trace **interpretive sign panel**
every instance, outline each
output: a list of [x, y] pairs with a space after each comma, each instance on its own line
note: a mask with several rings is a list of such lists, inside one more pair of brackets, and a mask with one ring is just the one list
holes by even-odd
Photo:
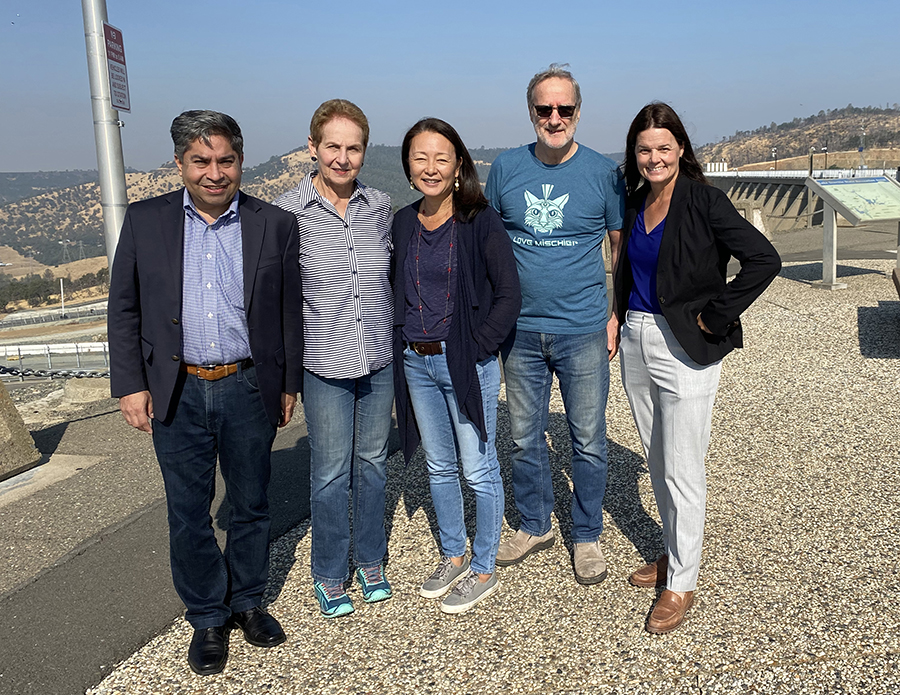
[[130, 112], [130, 98], [122, 34], [119, 29], [103, 22], [104, 42], [106, 50], [111, 101], [112, 108], [123, 111]]
[[892, 179], [883, 176], [873, 177], [851, 178], [827, 180], [806, 179], [806, 186], [829, 204], [855, 227], [863, 222], [900, 220], [900, 184]]

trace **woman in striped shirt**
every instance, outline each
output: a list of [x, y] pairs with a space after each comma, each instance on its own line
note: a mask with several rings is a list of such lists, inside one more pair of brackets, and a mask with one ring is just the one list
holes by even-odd
[[382, 566], [387, 547], [384, 523], [387, 450], [393, 400], [391, 334], [393, 307], [390, 281], [392, 211], [389, 195], [357, 182], [368, 142], [369, 126], [363, 111], [349, 101], [336, 99], [321, 104], [311, 119], [308, 149], [318, 168], [274, 202], [298, 218], [304, 335], [303, 358], [304, 365], [303, 402], [311, 454], [312, 575], [321, 613], [328, 618], [352, 613], [354, 607], [346, 591], [351, 535], [348, 499], [352, 510], [353, 565], [366, 603], [390, 599], [392, 592]]

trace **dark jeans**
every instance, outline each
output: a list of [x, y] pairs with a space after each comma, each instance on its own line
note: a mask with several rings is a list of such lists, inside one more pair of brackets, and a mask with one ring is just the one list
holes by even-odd
[[[172, 571], [175, 588], [187, 608], [186, 619], [196, 629], [223, 625], [231, 614], [260, 605], [268, 574], [268, 547], [270, 523], [267, 494], [270, 472], [270, 455], [276, 431], [267, 418], [258, 388], [254, 366], [244, 370], [239, 367], [238, 373], [216, 381], [205, 381], [195, 376], [182, 375], [183, 385], [174, 415], [168, 425], [156, 419], [153, 423], [153, 439], [166, 490]], [[226, 498], [232, 510], [224, 554], [219, 548], [213, 531], [210, 509], [215, 493], [215, 472], [217, 457], [226, 487]]]

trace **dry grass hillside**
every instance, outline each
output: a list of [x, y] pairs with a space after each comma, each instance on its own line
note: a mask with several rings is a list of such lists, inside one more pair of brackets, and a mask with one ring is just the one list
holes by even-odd
[[[847, 107], [777, 125], [773, 123], [750, 132], [739, 132], [721, 142], [708, 144], [697, 149], [696, 153], [700, 162], [720, 162], [724, 160], [731, 168], [738, 168], [748, 164], [773, 162], [772, 148], [776, 146], [780, 169], [782, 160], [792, 157], [807, 157], [810, 145], [814, 147], [818, 153], [826, 143], [830, 152], [856, 152], [862, 131], [865, 130], [865, 146], [867, 150], [900, 148], [900, 108], [883, 109]], [[870, 167], [880, 166], [881, 162], [868, 162]], [[840, 162], [833, 162], [829, 153], [829, 167]]]
[[[91, 256], [105, 254], [99, 190], [97, 183], [87, 183], [67, 188], [51, 190], [36, 196], [0, 206], [0, 243], [17, 249], [20, 254], [33, 256], [44, 265], [52, 265], [62, 260], [63, 248], [59, 242], [65, 240], [82, 243], [85, 254]], [[270, 201], [298, 182], [313, 167], [307, 150], [297, 150], [245, 171], [242, 188], [247, 193]], [[150, 172], [125, 174], [129, 201], [139, 201], [179, 188], [182, 184], [177, 168], [172, 163]]]
[[7, 264], [0, 267], [0, 272], [12, 278], [19, 279], [33, 274], [42, 275], [49, 269], [55, 278], [65, 278], [76, 279], [87, 274], [94, 274], [108, 265], [106, 256], [101, 256], [76, 260], [72, 262], [55, 266], [47, 266], [40, 263], [33, 258], [25, 258], [15, 250], [7, 246], [0, 246], [0, 263]]
[[[866, 166], [871, 169], [891, 169], [900, 167], [900, 146], [889, 148], [879, 148], [867, 149], [864, 153]], [[857, 149], [843, 152], [829, 152], [827, 159], [827, 168], [836, 168], [843, 169], [858, 168], [860, 164], [860, 157]], [[792, 157], [783, 159], [779, 156], [777, 165], [779, 170], [807, 170], [809, 161], [807, 156]], [[734, 168], [743, 171], [761, 171], [774, 169], [774, 161], [770, 158], [768, 161], [751, 164]], [[817, 150], [814, 154], [814, 169], [824, 169], [826, 164], [825, 155]]]

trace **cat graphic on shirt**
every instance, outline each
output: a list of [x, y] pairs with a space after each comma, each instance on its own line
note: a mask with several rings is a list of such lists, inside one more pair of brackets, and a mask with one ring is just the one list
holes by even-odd
[[551, 183], [542, 185], [543, 198], [538, 198], [528, 191], [524, 191], [525, 199], [528, 207], [525, 212], [525, 225], [533, 228], [537, 232], [548, 234], [562, 226], [564, 217], [563, 209], [570, 196], [566, 194], [554, 199], [550, 199], [550, 195], [554, 187]]

